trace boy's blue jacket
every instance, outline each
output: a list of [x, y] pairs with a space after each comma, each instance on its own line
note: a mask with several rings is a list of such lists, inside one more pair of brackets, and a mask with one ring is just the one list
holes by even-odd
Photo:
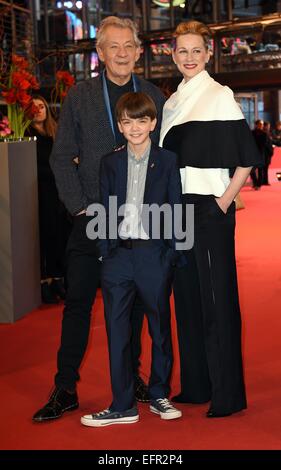
[[[173, 213], [175, 204], [181, 205], [182, 203], [180, 174], [177, 161], [177, 156], [173, 153], [157, 146], [152, 143], [148, 162], [143, 204], [151, 205], [156, 204], [161, 207], [164, 204], [169, 204]], [[100, 186], [101, 204], [105, 207], [107, 219], [107, 227], [108, 229], [109, 205], [109, 196], [117, 196], [117, 210], [126, 203], [128, 163], [127, 146], [119, 150], [111, 153], [103, 157], [101, 161], [100, 172]], [[184, 255], [179, 251], [174, 250], [176, 241], [175, 237], [165, 240], [164, 235], [164, 215], [162, 212], [159, 220], [160, 226], [160, 240], [155, 240], [155, 243], [161, 244], [166, 257], [174, 264], [178, 266], [182, 266], [187, 263]], [[110, 239], [108, 236], [107, 239], [98, 241], [98, 247], [100, 254], [103, 258], [109, 257], [119, 244], [119, 239]], [[117, 222], [119, 226], [123, 219], [123, 216], [118, 216]], [[150, 224], [148, 236], [152, 238], [151, 224]]]

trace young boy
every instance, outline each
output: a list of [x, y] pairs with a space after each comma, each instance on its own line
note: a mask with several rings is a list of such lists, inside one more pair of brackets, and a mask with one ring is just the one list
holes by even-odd
[[149, 382], [150, 410], [166, 420], [178, 418], [183, 414], [168, 401], [170, 389], [169, 383], [173, 359], [172, 352], [170, 324], [170, 306], [169, 302], [174, 264], [183, 265], [183, 259], [175, 249], [175, 238], [164, 240], [164, 223], [160, 216], [158, 227], [161, 235], [157, 237], [153, 236], [151, 227], [147, 227], [143, 217], [143, 204], [150, 205], [154, 204], [160, 207], [164, 204], [169, 205], [173, 214], [174, 204], [181, 204], [181, 184], [176, 155], [152, 144], [149, 135], [154, 130], [156, 123], [156, 110], [153, 100], [147, 95], [141, 92], [133, 93], [129, 92], [120, 98], [116, 107], [116, 115], [119, 129], [128, 142], [127, 146], [104, 157], [101, 162], [100, 181], [101, 201], [107, 212], [107, 222], [112, 222], [109, 218], [109, 197], [117, 196], [117, 208], [125, 207], [124, 216], [117, 219], [119, 229], [117, 239], [100, 240], [99, 245], [102, 258], [102, 284], [108, 340], [113, 401], [109, 408], [97, 413], [83, 416], [81, 420], [83, 425], [96, 427], [114, 424], [126, 424], [138, 422], [139, 416], [134, 397], [134, 384], [130, 350], [130, 317], [136, 294], [140, 296], [146, 308], [150, 334], [152, 338], [152, 357], [151, 374]]

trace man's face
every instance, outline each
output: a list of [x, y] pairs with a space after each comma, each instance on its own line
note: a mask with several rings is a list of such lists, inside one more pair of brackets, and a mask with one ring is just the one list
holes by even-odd
[[123, 85], [129, 81], [136, 62], [140, 55], [140, 48], [136, 46], [132, 31], [128, 28], [121, 28], [114, 26], [108, 26], [105, 31], [105, 37], [101, 47], [97, 47], [98, 54], [101, 61], [104, 62], [106, 68], [107, 76], [110, 80], [119, 85]]

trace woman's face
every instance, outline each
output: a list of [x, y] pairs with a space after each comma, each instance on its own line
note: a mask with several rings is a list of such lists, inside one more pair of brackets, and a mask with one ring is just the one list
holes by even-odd
[[201, 35], [193, 34], [189, 33], [184, 35], [180, 35], [176, 40], [176, 48], [173, 52], [173, 59], [179, 70], [183, 75], [185, 81], [188, 81], [203, 70], [210, 57], [210, 52], [206, 50], [205, 44], [203, 39]]
[[36, 106], [38, 109], [38, 113], [35, 114], [33, 120], [34, 123], [41, 123], [45, 121], [47, 116], [46, 107], [44, 103], [44, 102], [39, 99], [34, 99], [33, 102]]

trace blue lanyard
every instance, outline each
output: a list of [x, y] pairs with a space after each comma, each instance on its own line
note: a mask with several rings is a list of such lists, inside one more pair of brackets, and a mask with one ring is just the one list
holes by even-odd
[[[114, 128], [113, 118], [111, 108], [108, 90], [105, 74], [106, 70], [104, 69], [102, 73], [102, 77], [103, 91], [105, 103], [111, 127], [115, 142], [116, 142], [116, 136]], [[134, 74], [132, 74], [133, 86], [133, 88], [134, 92], [138, 91], [137, 87], [136, 78]]]

